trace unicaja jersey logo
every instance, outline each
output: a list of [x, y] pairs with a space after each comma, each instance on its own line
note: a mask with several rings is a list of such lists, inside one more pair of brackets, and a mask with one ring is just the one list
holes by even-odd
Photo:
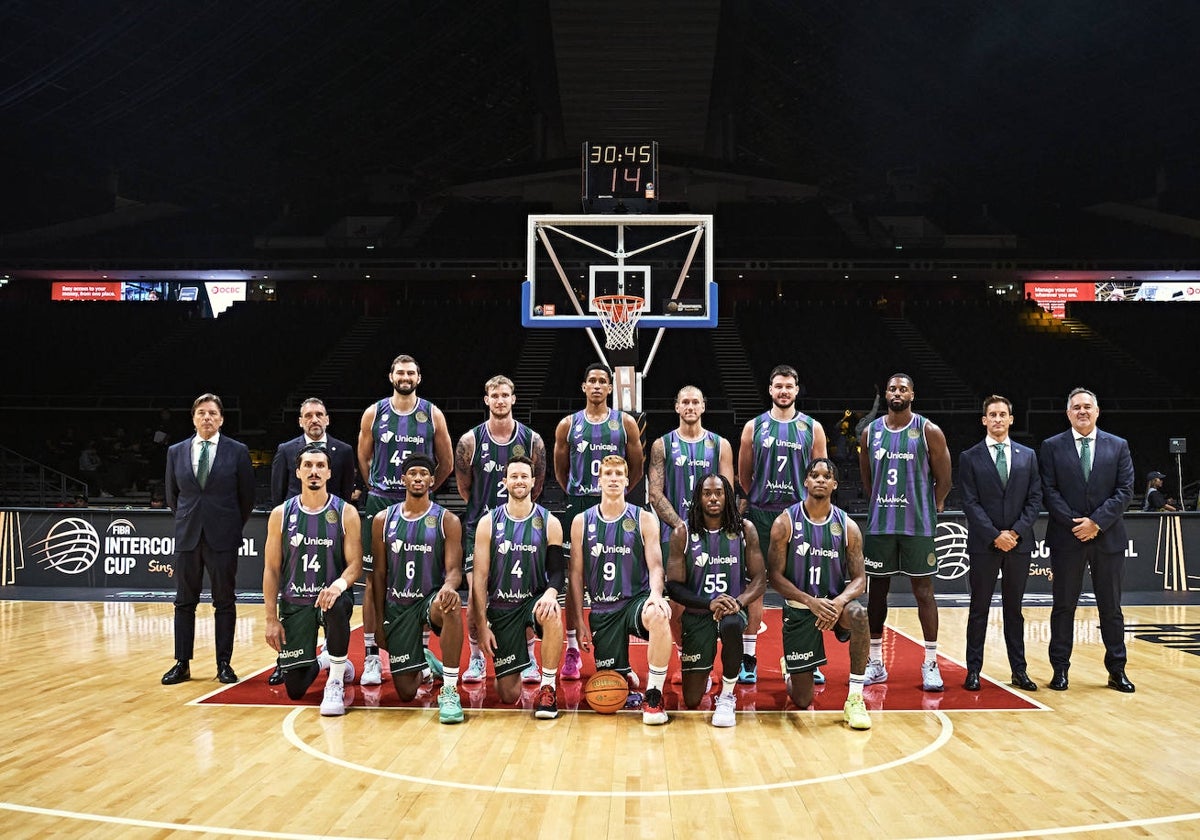
[[289, 540], [290, 545], [294, 548], [299, 547], [303, 543], [304, 539], [302, 534], [297, 533], [292, 535]]

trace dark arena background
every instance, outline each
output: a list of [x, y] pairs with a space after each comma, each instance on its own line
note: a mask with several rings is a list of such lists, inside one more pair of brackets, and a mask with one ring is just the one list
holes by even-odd
[[[1012, 836], [1101, 831], [1117, 836], [1189, 836], [1200, 813], [1196, 762], [1161, 745], [1197, 741], [1195, 715], [1172, 706], [1198, 687], [1200, 575], [1200, 61], [1182, 33], [1200, 31], [1200, 8], [1184, 3], [960, 3], [492, 0], [478, 3], [176, 4], [14, 0], [0, 6], [0, 360], [0, 626], [8, 685], [55, 662], [64, 623], [87, 627], [87, 663], [63, 667], [64, 691], [105, 698], [118, 718], [145, 692], [160, 704], [148, 766], [118, 774], [107, 797], [76, 797], [80, 777], [56, 781], [57, 741], [0, 757], [13, 836], [117, 835], [393, 836], [401, 819], [481, 838], [514, 829], [505, 795], [530, 804], [537, 834], [687, 836], [713, 829], [688, 809], [697, 796], [728, 822], [715, 836], [764, 836], [810, 823], [815, 837], [862, 830], [881, 837]], [[515, 415], [552, 446], [557, 422], [583, 406], [580, 381], [606, 339], [570, 320], [622, 283], [626, 247], [656, 329], [642, 329], [623, 363], [642, 373], [636, 413], [645, 446], [678, 426], [673, 396], [687, 384], [707, 395], [703, 424], [737, 444], [744, 424], [768, 407], [768, 372], [785, 363], [801, 373], [800, 409], [822, 422], [841, 475], [835, 502], [860, 519], [867, 513], [854, 429], [881, 411], [880, 392], [892, 372], [912, 375], [916, 410], [943, 428], [953, 460], [982, 438], [981, 399], [999, 393], [1014, 402], [1013, 440], [1033, 447], [1067, 428], [1067, 393], [1081, 385], [1098, 395], [1101, 428], [1128, 439], [1136, 472], [1125, 585], [1127, 634], [1149, 639], [1129, 648], [1137, 697], [1017, 695], [1005, 686], [998, 605], [988, 632], [990, 678], [979, 709], [959, 690], [967, 594], [961, 491], [952, 489], [937, 537], [947, 703], [931, 708], [910, 685], [869, 706], [915, 728], [872, 730], [874, 753], [826, 740], [831, 767], [792, 766], [778, 755], [712, 788], [628, 757], [591, 784], [545, 769], [556, 757], [493, 757], [500, 776], [484, 778], [459, 761], [433, 767], [462, 744], [424, 741], [422, 771], [343, 751], [331, 729], [266, 686], [272, 656], [261, 636], [261, 578], [272, 455], [296, 430], [301, 400], [324, 399], [333, 436], [354, 443], [364, 408], [389, 393], [388, 366], [402, 352], [421, 364], [419, 393], [444, 411], [453, 441], [486, 418], [483, 382], [500, 373], [515, 381]], [[225, 432], [250, 446], [258, 492], [238, 578], [238, 666], [249, 675], [231, 696], [171, 693], [157, 680], [171, 653], [172, 515], [162, 504], [166, 448], [191, 434], [190, 404], [204, 391], [224, 398]], [[190, 742], [240, 714], [274, 739], [263, 755], [309, 780], [286, 795], [353, 801], [317, 779], [335, 771], [344, 790], [368, 788], [369, 809], [308, 826], [282, 801], [209, 807], [126, 791], [183, 752], [195, 773], [212, 770]], [[1127, 772], [1108, 771], [1109, 791], [1083, 788], [1047, 714], [1053, 711], [1082, 740], [1092, 716], [1115, 720], [1100, 738], [1145, 756]], [[1030, 762], [1063, 752], [1028, 791], [970, 779], [971, 737], [1006, 751], [1012, 730]], [[932, 810], [933, 790], [957, 803], [926, 821], [905, 808], [912, 789], [893, 778], [826, 795], [867, 766], [926, 761], [927, 742], [961, 753], [929, 774], [912, 809]], [[565, 246], [549, 257], [531, 220], [600, 217], [591, 229], [628, 235], [612, 253]], [[1043, 683], [1049, 592], [1042, 514], [1028, 592], [1030, 670]], [[777, 665], [757, 710], [785, 721], [759, 741], [818, 739], [821, 712], [789, 709]], [[639, 250], [671, 217], [707, 217], [711, 262], [682, 239], [661, 252]], [[415, 740], [448, 737], [413, 723], [429, 704], [370, 703], [361, 691], [345, 730], [360, 719], [410, 712], [404, 733]], [[893, 645], [916, 663], [920, 636], [909, 592], [897, 591]], [[642, 731], [586, 735], [604, 756], [637, 752]], [[1141, 513], [1151, 471], [1180, 513]], [[1095, 617], [1080, 608], [1080, 641], [1099, 673]], [[525, 726], [471, 748], [563, 736]], [[689, 768], [723, 753], [706, 741], [670, 760]], [[498, 701], [481, 693], [464, 726], [482, 729]], [[540, 502], [560, 513], [566, 500], [550, 469]], [[137, 686], [120, 697], [95, 682], [95, 669]], [[1008, 722], [955, 741], [988, 711]], [[317, 773], [308, 739], [342, 764]], [[982, 790], [996, 795], [995, 814], [963, 805]], [[791, 808], [768, 814], [772, 784], [786, 789]], [[85, 738], [71, 744], [85, 767], [101, 759]], [[239, 775], [211, 791], [254, 788], [256, 777]], [[452, 475], [437, 500], [462, 511]], [[219, 764], [252, 755], [234, 747], [212, 759]], [[833, 674], [843, 692], [848, 663], [842, 653]], [[576, 702], [564, 719], [591, 726]], [[1140, 737], [1124, 723], [1152, 715]]]

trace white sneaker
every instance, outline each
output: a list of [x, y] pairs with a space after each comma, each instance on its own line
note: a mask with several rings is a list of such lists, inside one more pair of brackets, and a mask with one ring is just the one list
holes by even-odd
[[377, 654], [366, 656], [364, 662], [364, 670], [360, 680], [360, 684], [365, 686], [378, 685], [382, 685], [382, 667], [380, 658]]
[[320, 705], [320, 715], [325, 716], [340, 716], [346, 713], [343, 694], [343, 683], [338, 680], [327, 680], [322, 701]]
[[819, 668], [815, 668], [813, 671], [813, 681], [815, 685], [822, 685], [826, 684], [826, 678]]
[[[353, 662], [347, 659], [345, 663], [345, 668], [343, 678], [343, 684], [349, 684], [353, 682], [356, 674], [355, 668]], [[330, 659], [327, 651], [323, 651], [317, 656], [317, 662], [321, 671], [327, 671], [330, 667]]]
[[714, 727], [726, 728], [735, 726], [737, 722], [736, 717], [736, 700], [733, 694], [721, 694], [716, 698], [714, 711], [711, 722]]
[[485, 681], [486, 675], [486, 663], [483, 655], [470, 657], [468, 666], [462, 673], [459, 680], [465, 684], [479, 684]]
[[541, 683], [541, 670], [536, 660], [531, 660], [530, 664], [521, 671], [521, 682], [527, 684]]
[[923, 664], [922, 669], [923, 683], [922, 687], [924, 691], [933, 692], [940, 692], [944, 691], [944, 686], [937, 661], [928, 661]]
[[869, 660], [866, 667], [864, 685], [872, 685], [886, 682], [888, 678], [888, 673], [881, 660]]

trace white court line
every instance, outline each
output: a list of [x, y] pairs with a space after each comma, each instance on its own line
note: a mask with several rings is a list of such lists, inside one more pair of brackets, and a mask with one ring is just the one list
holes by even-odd
[[[330, 836], [326, 834], [321, 835], [267, 831], [158, 821], [151, 821], [36, 807], [0, 802], [0, 809], [60, 818], [112, 824], [132, 827], [214, 834], [230, 836], [279, 838], [281, 840], [319, 840]], [[348, 837], [338, 836], [345, 840], [382, 840], [382, 838]]]
[[953, 724], [944, 712], [930, 712], [942, 724], [939, 736], [932, 743], [910, 755], [872, 767], [819, 777], [771, 783], [731, 787], [651, 791], [570, 790], [553, 790], [464, 783], [396, 773], [378, 769], [344, 760], [319, 751], [302, 740], [295, 731], [295, 719], [306, 709], [294, 709], [283, 721], [284, 737], [297, 748], [320, 760], [345, 768], [394, 780], [441, 787], [492, 793], [546, 796], [616, 798], [658, 798], [676, 796], [722, 795], [736, 793], [775, 790], [821, 784], [886, 771], [921, 759], [937, 751], [953, 737]]
[[1001, 840], [1007, 838], [1039, 837], [1142, 827], [1200, 820], [1200, 812], [1195, 813], [1085, 825], [1051, 828], [1044, 828], [983, 834], [957, 835], [945, 835], [938, 837], [912, 838], [908, 840]]

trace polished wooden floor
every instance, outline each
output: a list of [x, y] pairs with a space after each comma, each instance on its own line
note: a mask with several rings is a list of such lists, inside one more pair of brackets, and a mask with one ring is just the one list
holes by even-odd
[[[1200, 657], [1179, 648], [1200, 649], [1200, 606], [1126, 607], [1127, 624], [1188, 625], [1175, 630], [1130, 632], [1130, 676], [1139, 686], [1135, 696], [1107, 690], [1094, 609], [1080, 609], [1070, 692], [1034, 694], [1047, 709], [1029, 712], [881, 712], [869, 732], [849, 731], [835, 712], [745, 713], [735, 729], [715, 730], [701, 714], [676, 714], [666, 727], [643, 727], [636, 717], [569, 714], [550, 722], [509, 711], [474, 711], [462, 726], [439, 726], [434, 711], [355, 709], [343, 718], [321, 718], [316, 710], [196, 705], [189, 702], [219, 688], [208, 673], [212, 611], [203, 606], [194, 681], [169, 688], [158, 683], [170, 659], [172, 625], [170, 604], [0, 601], [5, 736], [0, 767], [0, 837], [9, 838], [80, 837], [308, 837], [583, 838], [968, 837], [1200, 837]], [[235, 665], [244, 676], [273, 660], [262, 640], [262, 608], [240, 607]], [[1045, 649], [1048, 608], [1026, 608], [1030, 673], [1043, 686], [1049, 675]], [[965, 609], [942, 610], [942, 652], [961, 660]], [[995, 609], [984, 670], [999, 681], [1008, 678]], [[894, 609], [889, 620], [898, 630], [920, 637], [914, 609]]]

